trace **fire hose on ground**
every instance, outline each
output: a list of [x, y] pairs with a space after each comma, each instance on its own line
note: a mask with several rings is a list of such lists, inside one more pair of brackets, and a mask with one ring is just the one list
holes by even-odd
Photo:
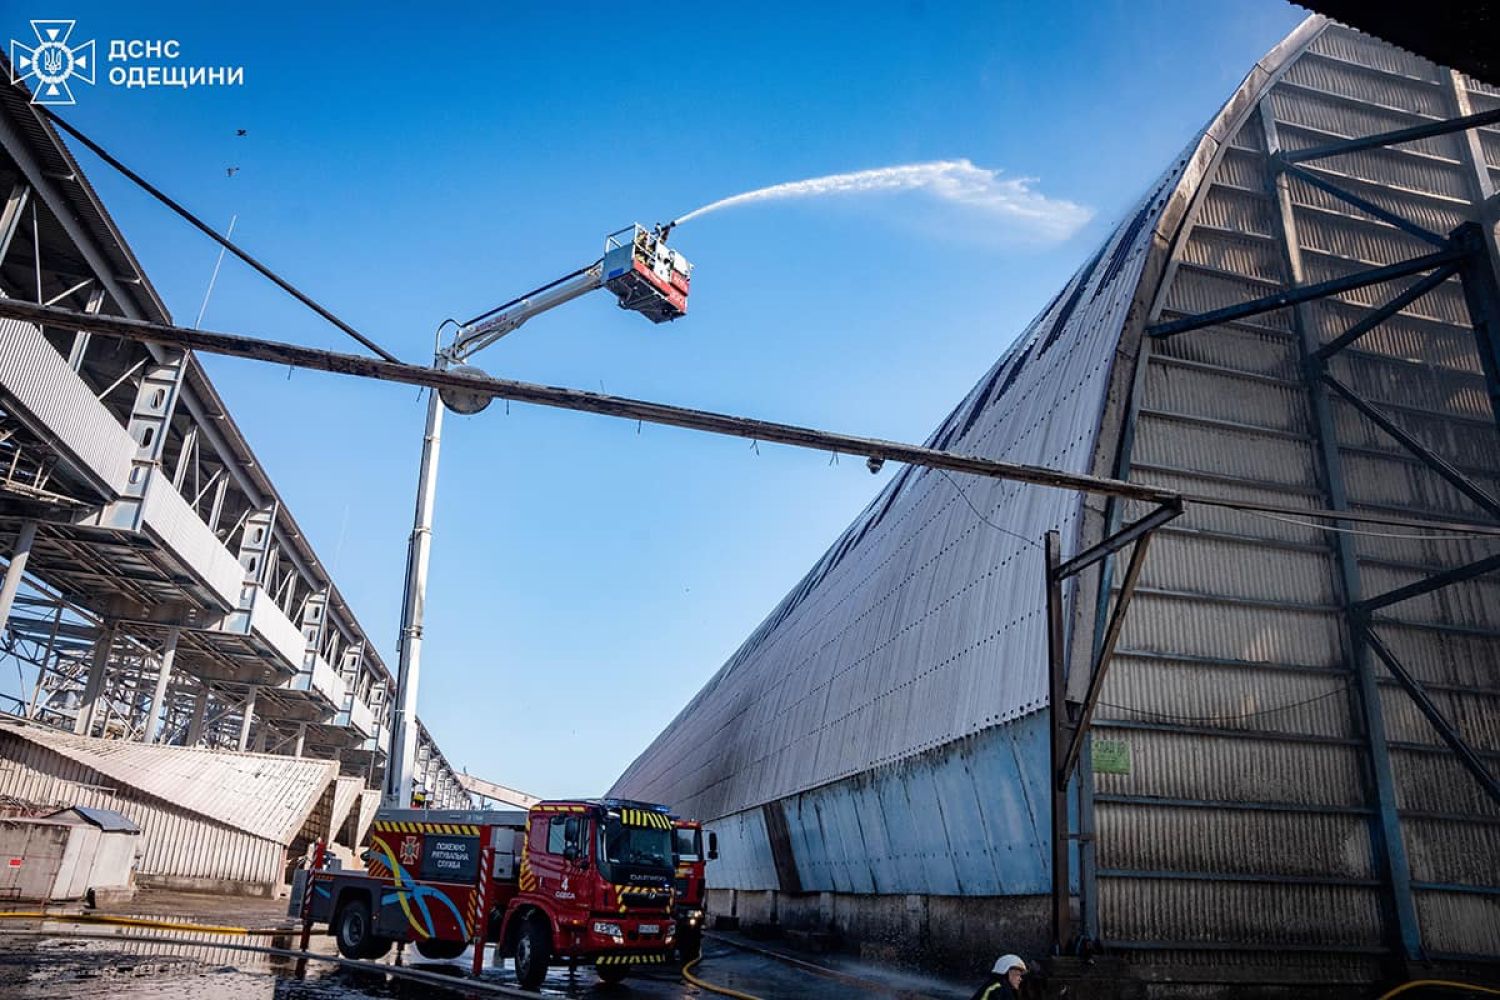
[[[289, 958], [301, 961], [310, 959], [357, 970], [391, 975], [454, 989], [474, 989], [500, 996], [533, 997], [542, 995], [517, 988], [465, 979], [458, 982], [449, 976], [375, 962], [353, 960], [291, 949], [208, 940], [179, 939], [142, 934], [93, 934], [80, 932], [29, 930], [3, 930], [0, 935], [20, 937], [54, 936], [100, 940], [217, 948]], [[16, 911], [0, 913], [0, 919], [21, 919], [131, 927], [161, 930], [183, 930], [222, 936], [266, 936], [295, 933], [295, 928], [253, 928], [202, 924], [144, 917]], [[756, 996], [703, 980], [689, 971], [701, 960], [700, 956], [682, 968], [682, 978], [701, 989], [742, 1000], [762, 1000]]]

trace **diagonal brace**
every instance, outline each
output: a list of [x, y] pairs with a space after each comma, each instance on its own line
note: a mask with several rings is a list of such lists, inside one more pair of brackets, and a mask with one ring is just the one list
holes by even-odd
[[1456, 489], [1494, 517], [1500, 518], [1500, 502], [1453, 465], [1432, 451], [1341, 381], [1325, 371], [1320, 374], [1321, 381], [1348, 402]]
[[1118, 551], [1184, 513], [1183, 506], [1179, 500], [1164, 504], [1136, 521], [1129, 524], [1056, 568], [1055, 572], [1059, 580], [1074, 575], [1108, 555]]
[[1444, 247], [1448, 245], [1447, 237], [1433, 232], [1305, 169], [1287, 161], [1283, 152], [1272, 156], [1272, 169], [1279, 169], [1332, 196], [1339, 199], [1371, 216], [1435, 246]]
[[1282, 157], [1289, 162], [1301, 162], [1418, 140], [1500, 122], [1500, 108], [1489, 111], [1368, 136], [1345, 140], [1317, 147], [1285, 152]]
[[1061, 766], [1053, 780], [1065, 787], [1080, 756], [1083, 742], [1089, 731], [1115, 647], [1122, 630], [1125, 617], [1136, 589], [1149, 545], [1155, 528], [1140, 532], [1135, 542], [1124, 578], [1101, 643], [1091, 666], [1090, 681], [1084, 700], [1077, 712]]
[[1405, 600], [1500, 569], [1500, 554], [1496, 554], [1469, 564], [1429, 576], [1413, 583], [1361, 601], [1354, 606], [1358, 612], [1367, 614]]
[[1435, 289], [1458, 271], [1457, 264], [1450, 264], [1439, 268], [1414, 284], [1382, 306], [1372, 312], [1338, 337], [1318, 349], [1313, 355], [1320, 360], [1324, 360], [1347, 347], [1418, 299]]
[[1361, 271], [1319, 283], [1289, 288], [1271, 295], [1215, 310], [1162, 323], [1148, 328], [1147, 333], [1154, 337], [1166, 337], [1289, 307], [1436, 268], [1455, 262], [1463, 256], [1463, 250], [1448, 249], [1405, 261]]
[[1500, 782], [1490, 771], [1487, 765], [1434, 703], [1421, 683], [1407, 671], [1405, 667], [1374, 631], [1367, 616], [1353, 616], [1370, 648], [1383, 662], [1391, 674], [1403, 688], [1432, 726], [1458, 757], [1461, 763], [1471, 772], [1487, 794], [1495, 803], [1500, 804]]

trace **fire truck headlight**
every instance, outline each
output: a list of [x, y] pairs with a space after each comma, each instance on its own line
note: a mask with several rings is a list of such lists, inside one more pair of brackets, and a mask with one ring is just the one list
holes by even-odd
[[611, 922], [596, 921], [593, 925], [593, 933], [604, 936], [623, 937], [623, 932], [619, 924]]

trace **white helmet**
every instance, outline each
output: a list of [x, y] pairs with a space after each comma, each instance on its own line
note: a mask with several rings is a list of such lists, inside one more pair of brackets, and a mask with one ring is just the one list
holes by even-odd
[[1011, 969], [1020, 969], [1024, 974], [1027, 970], [1026, 964], [1018, 955], [1008, 954], [999, 958], [995, 963], [992, 969], [992, 974], [1005, 976]]

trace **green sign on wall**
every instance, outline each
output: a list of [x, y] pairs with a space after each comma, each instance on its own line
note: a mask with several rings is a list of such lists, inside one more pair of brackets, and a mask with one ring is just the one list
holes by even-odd
[[1127, 775], [1131, 773], [1131, 758], [1129, 744], [1123, 740], [1094, 738], [1090, 746], [1093, 773]]

